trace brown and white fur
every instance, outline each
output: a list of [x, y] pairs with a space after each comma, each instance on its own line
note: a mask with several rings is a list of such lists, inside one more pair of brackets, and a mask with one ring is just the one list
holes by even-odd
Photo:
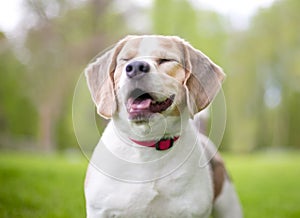
[[[92, 156], [86, 177], [85, 188], [87, 218], [114, 217], [181, 217], [193, 217], [206, 218], [212, 216], [219, 218], [242, 218], [242, 212], [238, 198], [233, 186], [227, 175], [223, 162], [213, 145], [196, 127], [193, 117], [210, 103], [221, 87], [221, 83], [224, 77], [222, 69], [215, 64], [205, 55], [180, 38], [171, 36], [128, 36], [120, 41], [112, 48], [89, 65], [85, 71], [89, 89], [99, 115], [112, 120], [106, 128]], [[159, 150], [134, 143], [131, 139], [138, 141], [150, 141], [179, 137], [172, 148], [165, 150]], [[138, 100], [133, 99], [146, 94]]]

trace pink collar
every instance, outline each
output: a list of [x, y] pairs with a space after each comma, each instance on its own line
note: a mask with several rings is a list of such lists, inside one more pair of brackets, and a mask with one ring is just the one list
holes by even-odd
[[175, 138], [163, 139], [162, 139], [158, 141], [153, 140], [151, 141], [138, 141], [130, 138], [130, 140], [139, 145], [149, 147], [154, 147], [158, 150], [166, 150], [172, 147], [174, 143], [179, 137], [177, 136], [173, 137]]

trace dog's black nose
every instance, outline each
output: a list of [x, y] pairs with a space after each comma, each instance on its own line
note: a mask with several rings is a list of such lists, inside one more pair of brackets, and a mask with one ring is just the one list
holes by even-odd
[[125, 69], [126, 71], [127, 76], [130, 78], [136, 77], [138, 75], [144, 74], [149, 72], [150, 70], [150, 66], [147, 62], [143, 61], [135, 61], [128, 64]]

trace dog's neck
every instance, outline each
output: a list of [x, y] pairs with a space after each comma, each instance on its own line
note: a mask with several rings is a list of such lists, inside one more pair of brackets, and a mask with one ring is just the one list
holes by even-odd
[[153, 140], [149, 141], [141, 141], [135, 140], [130, 138], [130, 140], [139, 145], [149, 147], [155, 147], [157, 151], [158, 150], [165, 150], [170, 149], [179, 137], [180, 136], [176, 136], [172, 138], [163, 138], [157, 141]]
[[183, 131], [186, 127], [188, 123], [190, 116], [189, 112], [187, 108], [180, 108], [180, 115], [176, 116], [165, 115], [161, 114], [162, 115], [157, 114], [149, 119], [149, 122], [139, 123], [135, 123], [128, 120], [128, 116], [127, 112], [121, 107], [119, 113], [114, 114], [112, 120], [115, 132], [121, 137], [128, 139], [132, 144], [132, 140], [139, 142], [135, 144], [145, 146], [143, 142], [145, 141], [149, 142], [156, 141], [153, 144], [163, 139], [173, 139], [181, 135]]
[[[114, 122], [110, 122], [107, 127], [103, 133], [101, 140], [103, 144], [110, 152], [119, 158], [123, 160], [129, 160], [138, 163], [143, 162], [147, 162], [162, 158], [168, 153], [181, 156], [186, 152], [191, 149], [197, 140], [197, 137], [194, 133], [193, 126], [191, 122], [187, 122], [190, 124], [182, 128], [181, 134], [167, 135], [161, 135], [160, 138], [154, 139], [149, 139], [137, 138], [127, 134], [119, 130]], [[172, 149], [162, 150], [158, 150], [154, 148], [149, 148], [145, 146], [139, 145], [138, 143], [134, 143], [131, 139], [139, 141], [158, 141], [162, 138], [171, 138], [176, 136], [180, 136], [174, 144], [173, 143]], [[187, 146], [176, 146], [182, 143], [184, 141]]]

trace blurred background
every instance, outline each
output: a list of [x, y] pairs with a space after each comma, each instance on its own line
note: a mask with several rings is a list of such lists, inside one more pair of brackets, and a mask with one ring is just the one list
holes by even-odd
[[[82, 155], [74, 133], [72, 121], [72, 100], [77, 82], [85, 67], [93, 57], [129, 34], [153, 34], [178, 35], [209, 56], [212, 60], [223, 68], [227, 76], [223, 86], [227, 107], [227, 120], [225, 133], [220, 149], [223, 153], [229, 170], [232, 174], [245, 211], [245, 217], [290, 217], [299, 218], [300, 143], [299, 127], [300, 119], [300, 0], [255, 0], [249, 1], [227, 0], [99, 0], [11, 0], [0, 2], [0, 197], [0, 217], [84, 217], [83, 185], [85, 172], [88, 161]], [[100, 130], [105, 126], [105, 121], [98, 119], [98, 126]]]
[[238, 152], [248, 152], [264, 149], [300, 149], [299, 125], [300, 121], [300, 58], [300, 2], [296, 0], [259, 0], [248, 3], [232, 1], [174, 0], [132, 0], [128, 1], [116, 0], [82, 0], [78, 1], [68, 0], [15, 0], [1, 2], [0, 45], [0, 149], [10, 149], [54, 151], [78, 147], [72, 125], [72, 98], [76, 83], [85, 66], [97, 54], [128, 34], [154, 34], [177, 35], [185, 39], [208, 55], [215, 62], [222, 67], [227, 75], [224, 88], [227, 105], [227, 125], [221, 149]]

